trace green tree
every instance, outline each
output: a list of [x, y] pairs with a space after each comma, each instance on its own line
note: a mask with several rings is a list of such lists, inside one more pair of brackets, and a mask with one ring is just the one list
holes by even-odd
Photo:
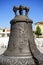
[[41, 30], [39, 26], [37, 26], [36, 29], [35, 34], [37, 35], [38, 39], [41, 34], [42, 36]]

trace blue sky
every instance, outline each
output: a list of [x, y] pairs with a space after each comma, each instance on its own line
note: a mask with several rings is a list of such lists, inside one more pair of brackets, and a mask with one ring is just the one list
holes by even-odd
[[28, 17], [32, 19], [33, 21], [33, 30], [34, 28], [34, 23], [38, 22], [43, 21], [43, 0], [0, 0], [0, 27], [6, 28], [10, 28], [10, 20], [13, 19], [15, 14], [14, 14], [13, 10], [13, 6], [16, 5], [17, 6], [22, 5], [30, 7], [30, 10], [28, 14]]

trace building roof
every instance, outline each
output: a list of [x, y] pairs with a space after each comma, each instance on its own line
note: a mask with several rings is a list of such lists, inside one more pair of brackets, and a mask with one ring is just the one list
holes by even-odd
[[35, 25], [38, 24], [43, 24], [43, 21], [35, 23]]

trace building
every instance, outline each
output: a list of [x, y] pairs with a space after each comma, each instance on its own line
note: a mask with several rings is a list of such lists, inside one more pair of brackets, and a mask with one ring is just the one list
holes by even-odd
[[3, 32], [3, 30], [4, 29], [0, 28], [0, 32]]
[[4, 28], [0, 28], [0, 37], [5, 37], [3, 36], [8, 37], [9, 37], [10, 31], [10, 29]]
[[[0, 28], [0, 33], [1, 33], [4, 31], [2, 30], [4, 29]], [[0, 38], [2, 35], [0, 34]]]
[[39, 37], [43, 37], [43, 21], [35, 23], [35, 29], [36, 31], [36, 27], [39, 26], [41, 30], [42, 35]]

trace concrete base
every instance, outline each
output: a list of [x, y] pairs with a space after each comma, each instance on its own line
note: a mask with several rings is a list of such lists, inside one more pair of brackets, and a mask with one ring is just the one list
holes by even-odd
[[36, 65], [34, 62], [34, 61], [31, 56], [23, 57], [17, 57], [11, 56], [13, 57], [7, 56], [0, 56], [0, 65]]

